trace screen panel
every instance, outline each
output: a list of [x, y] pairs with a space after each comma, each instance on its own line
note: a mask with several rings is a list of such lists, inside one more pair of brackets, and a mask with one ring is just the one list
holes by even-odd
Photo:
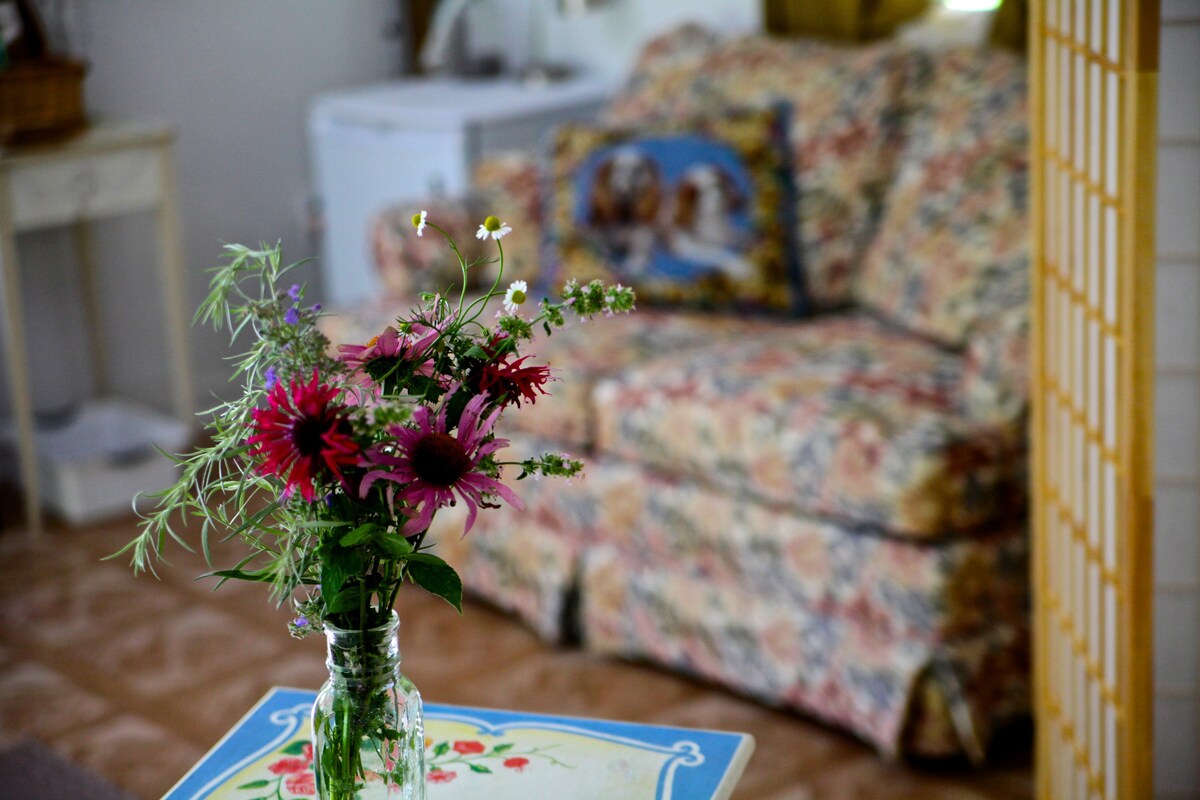
[[1151, 797], [1151, 614], [1153, 339], [1153, 219], [1158, 3], [1133, 0], [1044, 0], [1031, 7], [1031, 78], [1033, 142], [1034, 296], [1033, 464], [1038, 797], [1103, 799]]

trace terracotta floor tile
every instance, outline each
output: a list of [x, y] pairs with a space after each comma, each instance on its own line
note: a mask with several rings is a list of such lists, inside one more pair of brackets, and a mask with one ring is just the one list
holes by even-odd
[[77, 729], [49, 741], [63, 755], [81, 765], [104, 775], [115, 784], [138, 797], [153, 800], [160, 798], [201, 758], [208, 748], [186, 741], [168, 729], [132, 715], [120, 715], [93, 726]]
[[107, 699], [82, 689], [57, 672], [34, 662], [11, 663], [0, 665], [0, 741], [11, 741], [25, 736], [46, 739], [76, 728], [89, 726], [101, 719], [114, 714], [117, 710]]
[[222, 675], [240, 670], [267, 669], [278, 652], [277, 643], [254, 632], [249, 635], [236, 617], [214, 609], [195, 607], [149, 619], [116, 631], [102, 640], [91, 655], [95, 666], [132, 692], [151, 698], [162, 697], [174, 692], [208, 685]]
[[[282, 653], [249, 669], [224, 672], [221, 676], [198, 685], [189, 691], [171, 693], [157, 701], [153, 718], [192, 741], [214, 743], [248, 711], [273, 685], [317, 689], [327, 673], [324, 663], [324, 652], [307, 646], [316, 642], [295, 642], [295, 647], [276, 652]], [[318, 677], [315, 683], [310, 679], [314, 676]]]
[[8, 594], [0, 608], [0, 623], [6, 634], [51, 647], [69, 645], [74, 640], [84, 644], [145, 618], [169, 613], [180, 608], [184, 602], [177, 595], [156, 590], [111, 565], [95, 565], [95, 567], [67, 577], [44, 581], [27, 591]]

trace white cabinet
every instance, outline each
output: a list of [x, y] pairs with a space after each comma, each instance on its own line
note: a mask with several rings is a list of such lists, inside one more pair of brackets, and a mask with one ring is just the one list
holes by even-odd
[[326, 95], [316, 99], [309, 119], [313, 177], [324, 215], [324, 239], [320, 269], [324, 284], [324, 296], [332, 305], [351, 305], [376, 295], [380, 289], [370, 253], [370, 227], [376, 215], [394, 204], [441, 196], [461, 196], [469, 190], [471, 170], [481, 155], [507, 149], [535, 147], [546, 132], [563, 121], [593, 117], [613, 89], [611, 81], [580, 78], [546, 85], [528, 86], [511, 79], [464, 80], [444, 79], [412, 79]]

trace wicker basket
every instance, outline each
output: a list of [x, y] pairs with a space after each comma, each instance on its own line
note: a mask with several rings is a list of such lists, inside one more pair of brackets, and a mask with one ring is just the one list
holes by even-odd
[[47, 58], [16, 64], [0, 73], [0, 144], [10, 144], [53, 139], [69, 135], [85, 127], [86, 119], [84, 111], [82, 86], [86, 68], [85, 63], [59, 58]]

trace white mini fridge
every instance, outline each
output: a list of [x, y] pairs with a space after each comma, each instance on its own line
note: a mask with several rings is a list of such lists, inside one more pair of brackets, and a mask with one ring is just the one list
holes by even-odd
[[510, 149], [533, 148], [550, 129], [561, 122], [593, 117], [614, 88], [610, 80], [575, 78], [544, 85], [527, 85], [505, 78], [470, 80], [436, 78], [405, 80], [319, 96], [312, 105], [309, 124], [310, 148], [315, 191], [323, 213], [323, 240], [320, 273], [324, 286], [322, 296], [329, 305], [346, 307], [378, 296], [381, 288], [371, 252], [370, 233], [375, 216], [395, 205], [411, 201], [415, 214], [422, 199], [464, 195], [469, 189], [471, 169], [482, 154]]

